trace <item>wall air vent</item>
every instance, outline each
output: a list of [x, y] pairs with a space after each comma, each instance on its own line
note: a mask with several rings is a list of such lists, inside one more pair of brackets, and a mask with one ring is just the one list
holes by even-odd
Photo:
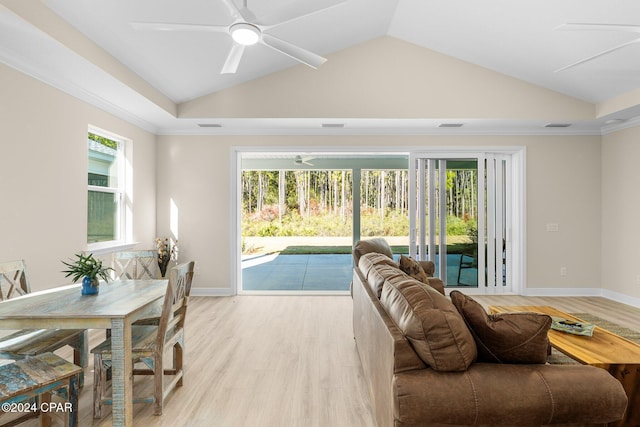
[[443, 128], [458, 128], [463, 126], [465, 124], [461, 123], [442, 123], [438, 125], [438, 127]]
[[549, 128], [564, 128], [569, 127], [572, 125], [569, 123], [549, 123], [545, 125], [544, 126], [544, 127]]
[[221, 128], [222, 126], [221, 124], [217, 123], [199, 123], [198, 126], [204, 128]]
[[322, 127], [325, 128], [344, 128], [345, 124], [343, 123], [322, 123]]

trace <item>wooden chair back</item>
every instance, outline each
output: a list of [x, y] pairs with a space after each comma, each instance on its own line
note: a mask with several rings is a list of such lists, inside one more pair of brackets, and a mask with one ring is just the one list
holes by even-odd
[[156, 279], [156, 274], [158, 266], [157, 261], [157, 252], [154, 250], [140, 250], [138, 251], [126, 251], [114, 253], [113, 256], [112, 268], [114, 269], [114, 279], [127, 280], [136, 279], [134, 280], [145, 279]]
[[0, 301], [14, 297], [24, 295], [30, 293], [31, 289], [26, 273], [26, 268], [24, 260], [19, 260], [17, 261], [13, 261], [0, 263]]
[[167, 287], [158, 329], [158, 334], [156, 340], [156, 349], [163, 349], [167, 333], [174, 335], [184, 327], [188, 302], [194, 270], [195, 262], [191, 261], [172, 268], [169, 273], [169, 283]]

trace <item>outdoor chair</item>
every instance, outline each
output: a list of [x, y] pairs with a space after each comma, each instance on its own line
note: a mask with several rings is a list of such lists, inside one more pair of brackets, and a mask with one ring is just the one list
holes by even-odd
[[[82, 329], [24, 329], [0, 338], [0, 359], [23, 359], [27, 357], [55, 351], [68, 345], [73, 348], [73, 359], [75, 364], [85, 368], [88, 364], [88, 350], [87, 331]], [[30, 285], [26, 272], [26, 266], [23, 260], [0, 263], [0, 289], [4, 288], [2, 299], [7, 299], [11, 297], [25, 295], [31, 292]], [[81, 375], [81, 386], [84, 380]]]
[[[478, 269], [478, 258], [477, 249], [475, 244], [472, 245], [468, 245], [467, 249], [463, 250], [460, 255], [459, 267], [458, 272], [457, 283], [461, 285], [465, 285], [465, 283], [461, 282], [462, 269]], [[506, 240], [502, 238], [502, 254], [503, 284], [507, 283], [506, 282]]]
[[462, 269], [477, 269], [477, 251], [473, 248], [466, 251], [463, 251], [460, 255], [459, 267], [458, 271], [457, 284], [465, 284], [461, 281]]
[[[133, 403], [155, 403], [154, 415], [162, 415], [164, 399], [176, 386], [183, 386], [184, 327], [187, 307], [195, 263], [191, 261], [172, 268], [169, 273], [169, 281], [163, 303], [161, 315], [157, 326], [149, 325], [132, 325], [132, 343], [133, 375], [154, 375], [154, 389], [153, 396], [143, 397], [134, 397]], [[94, 354], [94, 418], [102, 418], [102, 405], [111, 403], [112, 398], [106, 397], [107, 373], [111, 367], [111, 341], [107, 339], [90, 351]], [[173, 367], [165, 369], [164, 357], [165, 352], [171, 348], [173, 354]], [[164, 385], [164, 375], [172, 376], [169, 383]], [[141, 363], [146, 366], [139, 369], [134, 366]]]

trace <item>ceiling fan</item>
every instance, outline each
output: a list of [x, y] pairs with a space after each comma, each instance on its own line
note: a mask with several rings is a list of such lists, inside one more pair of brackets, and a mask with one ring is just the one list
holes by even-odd
[[311, 160], [315, 158], [312, 156], [304, 156], [297, 155], [294, 160], [295, 164], [298, 165], [302, 165], [302, 164], [306, 165], [313, 166], [313, 164], [309, 162]]
[[[593, 23], [566, 23], [557, 27], [556, 30], [579, 31], [619, 31], [640, 33], [640, 25], [613, 24]], [[554, 72], [560, 72], [588, 62], [633, 44], [640, 43], [640, 37], [632, 40], [618, 45], [581, 60], [568, 65], [557, 70]]]
[[134, 22], [130, 25], [137, 30], [203, 32], [213, 32], [226, 33], [233, 39], [234, 43], [221, 70], [221, 74], [232, 74], [236, 72], [245, 49], [245, 47], [259, 43], [290, 57], [310, 67], [316, 69], [325, 62], [325, 58], [289, 42], [278, 38], [266, 32], [282, 24], [331, 8], [345, 2], [347, 0], [319, 0], [311, 2], [305, 2], [297, 1], [285, 10], [278, 11], [269, 16], [258, 18], [247, 6], [247, 0], [243, 0], [243, 7], [239, 8], [232, 0], [222, 0], [234, 21], [229, 25], [217, 25], [195, 24], [148, 22]]

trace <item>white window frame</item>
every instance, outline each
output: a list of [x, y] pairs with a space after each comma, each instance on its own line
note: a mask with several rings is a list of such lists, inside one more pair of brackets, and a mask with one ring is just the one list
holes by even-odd
[[[116, 239], [108, 241], [91, 243], [87, 243], [87, 250], [97, 255], [130, 248], [135, 244], [131, 240], [132, 233], [131, 224], [131, 213], [130, 204], [126, 201], [130, 200], [132, 173], [131, 168], [127, 167], [131, 162], [131, 141], [123, 137], [96, 127], [89, 126], [88, 133], [92, 133], [114, 141], [118, 143], [117, 156], [117, 161], [118, 187], [108, 187], [89, 185], [87, 187], [87, 198], [90, 191], [109, 193], [117, 195], [117, 214]], [[87, 238], [88, 236], [88, 207], [87, 209]], [[89, 155], [87, 146], [87, 160]]]

